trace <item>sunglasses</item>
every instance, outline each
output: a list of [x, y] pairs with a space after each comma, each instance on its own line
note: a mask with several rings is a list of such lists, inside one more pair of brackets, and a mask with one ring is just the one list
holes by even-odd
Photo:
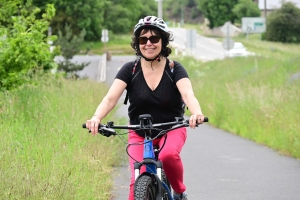
[[158, 43], [161, 37], [159, 36], [152, 36], [148, 38], [146, 37], [139, 37], [138, 40], [139, 44], [142, 45], [146, 44], [148, 41], [149, 39], [152, 44]]

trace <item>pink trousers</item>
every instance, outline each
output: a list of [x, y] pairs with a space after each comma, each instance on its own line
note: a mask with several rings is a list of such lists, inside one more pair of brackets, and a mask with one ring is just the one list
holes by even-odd
[[[166, 142], [162, 150], [159, 155], [159, 160], [163, 162], [163, 168], [167, 177], [169, 180], [172, 188], [176, 193], [180, 193], [185, 192], [186, 188], [183, 182], [183, 171], [184, 173], [183, 165], [181, 160], [180, 153], [185, 142], [187, 136], [186, 132], [186, 128], [180, 128], [171, 131], [167, 133]], [[134, 200], [134, 180], [135, 182], [134, 173], [134, 164], [135, 160], [142, 161], [143, 159], [143, 145], [131, 145], [128, 150], [129, 154], [136, 160], [129, 157], [130, 166], [131, 170], [130, 191], [129, 196], [129, 200]], [[129, 135], [128, 141], [130, 144], [137, 143], [142, 143], [144, 140], [144, 138], [131, 131]], [[153, 144], [156, 145], [162, 146], [166, 137], [164, 137], [153, 140]], [[145, 171], [144, 165], [141, 169], [141, 173]]]

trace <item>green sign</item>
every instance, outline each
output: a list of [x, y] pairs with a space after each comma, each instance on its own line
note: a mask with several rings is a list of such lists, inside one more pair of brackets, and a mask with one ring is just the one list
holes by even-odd
[[260, 22], [255, 22], [254, 25], [257, 26], [263, 26], [265, 24]]

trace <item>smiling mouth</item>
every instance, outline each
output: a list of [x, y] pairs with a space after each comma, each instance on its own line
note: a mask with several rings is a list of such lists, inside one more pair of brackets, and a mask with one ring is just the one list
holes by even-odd
[[148, 48], [143, 50], [147, 51], [154, 51], [156, 49], [154, 48]]

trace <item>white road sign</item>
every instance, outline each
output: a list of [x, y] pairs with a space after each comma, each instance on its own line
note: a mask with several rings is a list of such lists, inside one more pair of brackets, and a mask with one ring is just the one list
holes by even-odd
[[222, 46], [223, 46], [225, 50], [229, 50], [233, 48], [234, 44], [234, 40], [232, 38], [228, 37], [227, 37], [223, 39]]
[[102, 32], [101, 40], [103, 43], [107, 43], [109, 40], [108, 34], [108, 30], [107, 29], [103, 29]]
[[243, 17], [242, 20], [242, 29], [243, 33], [262, 33], [266, 31], [266, 22], [265, 18], [257, 17]]
[[189, 48], [194, 48], [196, 47], [196, 43], [197, 33], [195, 29], [188, 29], [186, 33], [186, 47]]

